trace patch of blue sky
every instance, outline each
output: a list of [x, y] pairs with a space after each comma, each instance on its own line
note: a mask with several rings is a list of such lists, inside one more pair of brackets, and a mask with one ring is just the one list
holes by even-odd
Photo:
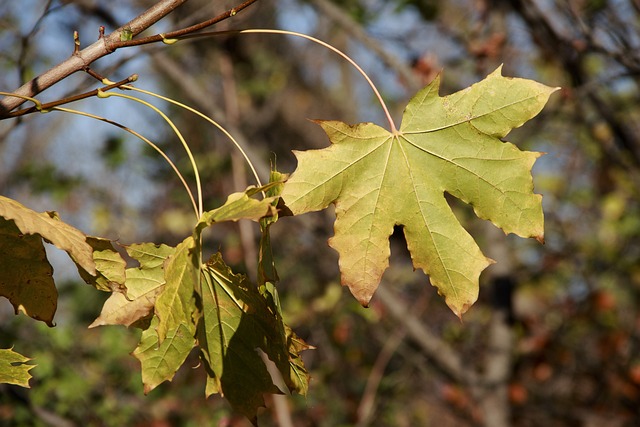
[[[68, 174], [79, 177], [95, 188], [101, 188], [113, 194], [120, 193], [118, 200], [133, 209], [140, 209], [150, 203], [159, 190], [150, 179], [150, 162], [142, 154], [144, 142], [113, 126], [85, 117], [67, 115], [59, 133], [57, 128], [46, 148], [46, 158]], [[35, 56], [46, 60], [34, 62], [33, 74], [38, 74], [67, 58], [73, 50], [73, 30], [79, 30], [81, 49], [96, 41], [101, 23], [94, 19], [85, 19], [74, 7], [66, 6], [57, 9], [43, 20], [39, 30], [33, 37]], [[164, 137], [170, 130], [156, 113], [137, 103], [112, 97], [107, 99], [92, 98], [64, 106], [105, 117], [132, 128], [153, 141]], [[156, 75], [148, 66], [148, 57], [136, 48], [129, 52], [125, 49], [118, 55], [107, 56], [95, 62], [91, 67], [102, 73], [112, 68], [116, 71], [106, 76], [112, 80], [118, 80], [135, 73], [140, 73], [140, 80], [135, 84], [150, 91], [157, 91]], [[37, 96], [45, 102], [101, 86], [83, 73], [77, 73], [65, 80], [65, 85], [57, 85]], [[127, 160], [124, 166], [115, 171], [108, 169], [100, 159], [101, 151], [107, 138], [113, 136], [123, 136]], [[21, 11], [30, 10], [35, 18], [21, 20], [23, 33], [28, 33], [41, 13], [44, 2], [29, 0], [25, 2], [13, 2]], [[3, 151], [2, 163], [13, 162], [20, 153], [20, 139], [30, 137], [19, 128], [12, 137], [16, 148]], [[91, 220], [76, 212], [61, 212], [63, 217], [90, 233]], [[117, 19], [126, 22], [138, 12], [125, 6], [113, 9]], [[51, 112], [52, 120], [32, 116], [27, 120], [40, 120], [43, 126], [53, 126], [55, 116], [65, 113]], [[80, 210], [86, 212], [91, 211], [90, 201], [85, 201], [86, 209]], [[154, 100], [153, 103], [165, 108], [164, 103]], [[33, 201], [40, 206], [44, 200]], [[47, 209], [57, 209], [57, 206], [47, 206]]]

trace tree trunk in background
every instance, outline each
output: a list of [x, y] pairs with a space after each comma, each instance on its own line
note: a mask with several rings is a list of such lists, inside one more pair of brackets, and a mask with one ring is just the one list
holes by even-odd
[[483, 250], [488, 257], [498, 261], [485, 272], [490, 278], [492, 297], [491, 318], [489, 322], [488, 338], [484, 363], [484, 373], [480, 375], [480, 383], [476, 392], [482, 413], [484, 425], [488, 427], [507, 427], [511, 425], [511, 414], [508, 389], [512, 374], [513, 353], [514, 341], [512, 326], [512, 298], [514, 283], [512, 276], [513, 264], [507, 240], [503, 232], [488, 222], [485, 225], [485, 235], [487, 239], [487, 245]]

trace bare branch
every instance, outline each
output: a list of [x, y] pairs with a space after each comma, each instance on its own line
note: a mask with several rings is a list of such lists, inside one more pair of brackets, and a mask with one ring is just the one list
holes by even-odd
[[[132, 32], [134, 36], [145, 30], [168, 14], [187, 0], [162, 0], [128, 23], [114, 31], [109, 36], [103, 37], [86, 48], [76, 52], [66, 60], [28, 82], [13, 92], [19, 95], [33, 97], [48, 88], [72, 74], [87, 67], [96, 60], [112, 52], [108, 46], [120, 40], [120, 36], [125, 29]], [[10, 111], [25, 102], [23, 98], [11, 97], [6, 97], [0, 101], [0, 118], [6, 117]]]
[[98, 94], [99, 90], [103, 92], [119, 87], [137, 80], [138, 76], [135, 74], [122, 80], [105, 86], [99, 89], [95, 89], [84, 93], [63, 98], [58, 100], [43, 104], [38, 107], [35, 106], [12, 112], [8, 113], [7, 117], [17, 117], [41, 111], [46, 111], [58, 106], [95, 96]]
[[[98, 59], [111, 53], [119, 48], [151, 43], [162, 41], [163, 39], [193, 32], [231, 17], [258, 0], [249, 0], [234, 8], [214, 18], [193, 26], [162, 35], [157, 35], [134, 40], [121, 40], [123, 33], [129, 34], [134, 37], [173, 11], [188, 0], [160, 0], [158, 3], [107, 36], [102, 36], [95, 42], [86, 48], [73, 53], [69, 58], [15, 90], [12, 92], [18, 95], [32, 97], [61, 81], [75, 72], [87, 69], [89, 65]], [[0, 102], [0, 119], [9, 118], [11, 111], [25, 102], [24, 98], [12, 97], [5, 97]]]
[[113, 46], [114, 49], [125, 47], [135, 46], [159, 42], [168, 39], [178, 38], [185, 35], [190, 34], [208, 27], [228, 18], [235, 16], [236, 14], [257, 1], [258, 0], [248, 0], [243, 3], [213, 18], [183, 29], [173, 31], [162, 34], [158, 34], [143, 38], [133, 40], [121, 41]]

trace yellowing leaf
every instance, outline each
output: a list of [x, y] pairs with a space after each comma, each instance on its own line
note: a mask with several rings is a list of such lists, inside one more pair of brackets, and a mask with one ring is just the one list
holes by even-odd
[[31, 359], [13, 351], [12, 349], [0, 349], [0, 383], [5, 383], [17, 385], [27, 388], [29, 388], [28, 382], [31, 377], [28, 371], [36, 366], [27, 364]]
[[68, 253], [74, 261], [90, 274], [96, 275], [95, 264], [93, 257], [93, 250], [90, 245], [86, 242], [86, 236], [81, 232], [75, 228], [59, 220], [55, 213], [38, 213], [25, 207], [16, 201], [0, 195], [0, 216], [14, 221], [19, 230], [24, 234], [37, 234], [43, 237], [47, 241]]
[[100, 290], [114, 292], [125, 292], [125, 274], [126, 262], [114, 248], [110, 240], [102, 238], [87, 236], [86, 240], [93, 250], [92, 256], [96, 266], [96, 274], [92, 275], [87, 272], [78, 264], [78, 270], [80, 275], [86, 283], [91, 285]]
[[174, 329], [169, 329], [163, 342], [159, 345], [158, 336], [155, 329], [158, 327], [158, 318], [154, 316], [149, 328], [143, 331], [139, 346], [134, 350], [133, 355], [140, 361], [145, 394], [147, 394], [164, 381], [171, 381], [179, 367], [183, 364], [195, 343], [195, 339], [188, 329], [187, 325], [179, 325]]
[[165, 260], [175, 252], [175, 248], [164, 245], [157, 245], [150, 243], [127, 245], [127, 251], [129, 255], [140, 263], [140, 267], [133, 267], [126, 270], [126, 283], [127, 293], [114, 292], [105, 303], [99, 317], [88, 328], [105, 325], [112, 325], [139, 326], [138, 322], [148, 317], [153, 311], [156, 299], [164, 288], [165, 280], [163, 267]]
[[[245, 276], [233, 274], [218, 253], [213, 255], [202, 272], [203, 276], [201, 296], [203, 311], [198, 327], [198, 341], [211, 379], [207, 382], [207, 394], [221, 392], [234, 409], [251, 419], [255, 418], [257, 408], [264, 405], [263, 393], [282, 393], [275, 385], [269, 372], [257, 349], [261, 349], [275, 365], [282, 376], [287, 387], [293, 391], [306, 391], [299, 383], [307, 384], [308, 378], [297, 352], [305, 349], [297, 345], [300, 341], [291, 334], [285, 335], [281, 317], [256, 289], [246, 281]], [[293, 382], [292, 377], [304, 376]]]
[[512, 129], [520, 126], [539, 112], [556, 89], [528, 80], [503, 77], [499, 68], [484, 80], [462, 91], [443, 97], [438, 96], [439, 78], [420, 91], [407, 105], [400, 130], [392, 133], [374, 124], [366, 123], [350, 126], [340, 122], [319, 122], [333, 144], [328, 148], [295, 153], [300, 164], [286, 185], [281, 197], [294, 214], [320, 210], [332, 203], [336, 206], [335, 236], [330, 239], [330, 245], [339, 252], [342, 281], [363, 305], [367, 306], [389, 264], [389, 239], [395, 225], [402, 226], [415, 268], [423, 269], [455, 314], [461, 316], [477, 298], [479, 274], [492, 262], [483, 255], [473, 239], [457, 221], [444, 196], [446, 192], [471, 205], [478, 217], [490, 220], [507, 233], [543, 240], [543, 218], [540, 195], [534, 194], [530, 170], [539, 153], [519, 151], [513, 144], [499, 140]]
[[123, 325], [128, 327], [149, 316], [153, 311], [157, 296], [161, 293], [164, 288], [164, 272], [160, 269], [160, 275], [144, 270], [137, 268], [132, 268], [127, 270], [127, 295], [119, 292], [115, 292], [105, 301], [100, 315], [88, 328], [106, 325]]
[[174, 255], [168, 258], [165, 264], [165, 287], [156, 299], [155, 306], [155, 313], [159, 319], [157, 333], [160, 345], [170, 331], [178, 331], [180, 326], [183, 326], [190, 336], [194, 336], [196, 328], [193, 316], [196, 311], [195, 300], [195, 291], [199, 278], [200, 267], [198, 262], [199, 258], [192, 253], [197, 249], [194, 237], [190, 236], [177, 246]]
[[49, 326], [53, 326], [53, 318], [56, 311], [58, 294], [53, 279], [53, 269], [48, 262], [42, 238], [36, 235], [22, 234], [13, 221], [0, 218], [0, 296], [4, 296], [11, 302], [16, 312], [21, 311], [32, 318], [43, 321]]
[[262, 190], [266, 190], [276, 184], [270, 184], [260, 188], [249, 187], [245, 192], [234, 193], [229, 195], [224, 205], [213, 210], [204, 213], [195, 228], [196, 234], [196, 238], [203, 229], [217, 222], [232, 221], [236, 221], [242, 219], [250, 219], [257, 220], [261, 218], [275, 213], [275, 209], [270, 203], [275, 199], [269, 198], [258, 200], [250, 197], [254, 195]]
[[126, 246], [127, 253], [134, 259], [139, 262], [141, 268], [151, 270], [162, 268], [167, 258], [175, 253], [175, 248], [164, 244], [157, 245], [152, 243], [141, 243], [139, 244], [133, 244]]

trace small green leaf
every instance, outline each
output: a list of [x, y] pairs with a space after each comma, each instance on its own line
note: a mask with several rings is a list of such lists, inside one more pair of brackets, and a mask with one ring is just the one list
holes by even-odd
[[123, 28], [120, 34], [120, 41], [127, 41], [132, 40], [133, 36], [133, 33], [131, 29], [132, 28], [126, 27], [124, 28]]
[[81, 266], [77, 265], [79, 273], [85, 282], [95, 287], [96, 289], [109, 292], [125, 292], [125, 274], [126, 262], [114, 248], [110, 240], [102, 238], [87, 236], [86, 241], [93, 249], [93, 257], [96, 267], [96, 275], [91, 275], [84, 270]]
[[0, 217], [0, 269], [0, 296], [6, 297], [14, 307], [16, 314], [20, 311], [37, 320], [41, 320], [50, 326], [54, 326], [53, 320], [57, 307], [57, 301], [58, 295], [53, 278], [53, 269], [48, 261], [41, 237], [36, 235], [22, 234], [13, 221]]
[[240, 193], [234, 193], [228, 196], [227, 200], [224, 205], [216, 209], [204, 213], [195, 228], [196, 238], [206, 228], [215, 223], [227, 221], [237, 221], [241, 219], [247, 219], [258, 220], [263, 217], [275, 214], [275, 209], [271, 204], [274, 199], [270, 197], [260, 200], [253, 199], [252, 196], [263, 190], [267, 190], [276, 184], [271, 184], [261, 188], [251, 187], [244, 192]]
[[152, 314], [157, 296], [161, 293], [165, 286], [164, 263], [166, 259], [175, 253], [175, 248], [164, 245], [156, 245], [149, 243], [126, 246], [129, 255], [140, 263], [140, 267], [133, 267], [126, 270], [126, 282], [127, 294], [113, 293], [105, 303], [99, 317], [88, 328], [105, 325], [113, 325], [138, 326], [139, 321], [146, 318]]
[[133, 244], [126, 246], [127, 253], [134, 259], [139, 262], [141, 268], [153, 270], [153, 269], [162, 268], [167, 258], [171, 256], [175, 253], [175, 248], [164, 244], [157, 245], [153, 243], [141, 243], [139, 244]]
[[13, 351], [12, 349], [0, 349], [0, 383], [4, 383], [18, 385], [26, 388], [30, 388], [28, 383], [31, 376], [28, 371], [37, 366], [27, 364], [31, 359]]
[[196, 340], [185, 325], [178, 325], [177, 328], [168, 330], [165, 338], [161, 345], [159, 344], [156, 329], [159, 323], [158, 318], [154, 316], [148, 329], [144, 330], [138, 347], [134, 350], [133, 355], [140, 361], [145, 394], [147, 394], [164, 381], [171, 381], [177, 371], [184, 362], [194, 345]]
[[168, 258], [165, 264], [165, 287], [155, 300], [155, 313], [159, 319], [157, 330], [159, 341], [162, 344], [169, 331], [177, 331], [181, 325], [192, 337], [195, 333], [195, 322], [193, 317], [196, 312], [194, 293], [199, 280], [200, 272], [198, 257], [194, 255], [196, 245], [194, 237], [190, 236], [177, 246], [174, 255]]
[[264, 405], [263, 393], [282, 393], [274, 384], [269, 372], [257, 349], [261, 349], [275, 365], [282, 376], [287, 387], [292, 391], [305, 392], [308, 378], [298, 354], [305, 347], [296, 345], [302, 342], [292, 334], [286, 334], [280, 313], [247, 281], [245, 276], [233, 274], [218, 252], [212, 256], [203, 270], [201, 298], [203, 312], [198, 325], [198, 341], [211, 379], [207, 384], [207, 395], [218, 390], [228, 399], [234, 409], [251, 419], [255, 418], [257, 408]]

